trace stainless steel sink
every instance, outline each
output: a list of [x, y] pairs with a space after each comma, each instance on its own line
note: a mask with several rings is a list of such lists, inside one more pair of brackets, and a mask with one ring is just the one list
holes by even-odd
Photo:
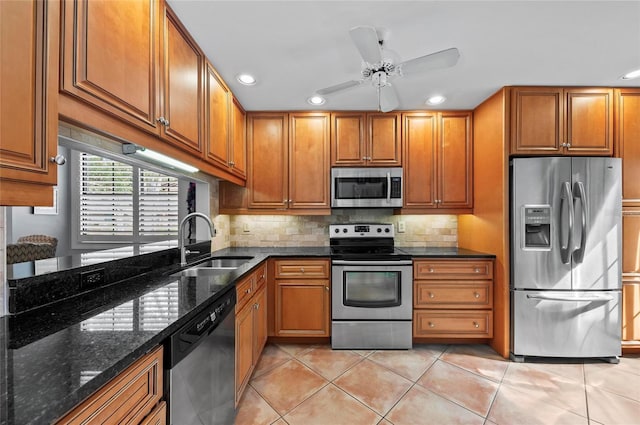
[[218, 258], [214, 258], [199, 264], [193, 267], [200, 268], [228, 269], [234, 269], [239, 267], [254, 258], [252, 257], [220, 257]]
[[253, 258], [254, 257], [220, 257], [211, 259], [175, 273], [171, 276], [198, 277], [211, 276], [224, 274], [233, 271]]

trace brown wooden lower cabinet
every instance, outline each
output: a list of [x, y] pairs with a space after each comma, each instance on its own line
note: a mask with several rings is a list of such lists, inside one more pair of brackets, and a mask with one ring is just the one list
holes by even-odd
[[275, 260], [275, 336], [306, 337], [330, 337], [330, 317], [331, 313], [330, 296], [330, 264], [328, 260], [290, 259], [285, 260]]
[[162, 402], [152, 411], [142, 423], [141, 425], [166, 425], [167, 421], [167, 417], [166, 402]]
[[[131, 424], [164, 424], [166, 420], [165, 407], [158, 404], [163, 396], [163, 348], [159, 347], [138, 360], [123, 372], [114, 378], [86, 400], [77, 406], [61, 419], [56, 422], [57, 425], [86, 424]], [[154, 416], [158, 417], [157, 421], [152, 420]]]
[[235, 404], [238, 404], [266, 343], [267, 337], [267, 304], [266, 281], [266, 261], [236, 286], [238, 301], [236, 308], [236, 344], [235, 351], [236, 355], [235, 386]]
[[493, 260], [480, 259], [422, 259], [414, 261], [414, 289], [413, 338], [442, 338], [453, 339], [458, 338], [471, 339], [476, 338], [487, 339], [493, 337]]
[[636, 282], [623, 282], [622, 329], [622, 335], [623, 347], [627, 347], [631, 346], [640, 348], [640, 281]]

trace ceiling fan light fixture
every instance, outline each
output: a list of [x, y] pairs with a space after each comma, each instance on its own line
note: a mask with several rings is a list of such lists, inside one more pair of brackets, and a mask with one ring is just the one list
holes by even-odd
[[327, 101], [323, 97], [315, 95], [308, 98], [307, 101], [310, 104], [316, 106], [322, 105]]
[[249, 74], [245, 73], [241, 73], [236, 76], [237, 81], [244, 85], [250, 86], [256, 84], [256, 78], [253, 76]]
[[427, 105], [438, 105], [444, 103], [446, 99], [447, 98], [441, 95], [435, 95], [430, 97], [429, 97], [426, 102]]
[[638, 78], [640, 78], [640, 69], [639, 69], [632, 71], [622, 76], [621, 79], [626, 80]]

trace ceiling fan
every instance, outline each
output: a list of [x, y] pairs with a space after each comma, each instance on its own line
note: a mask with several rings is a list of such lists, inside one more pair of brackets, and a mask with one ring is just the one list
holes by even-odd
[[391, 111], [399, 106], [399, 101], [397, 93], [391, 82], [394, 78], [430, 70], [455, 66], [459, 57], [459, 52], [457, 48], [451, 48], [398, 63], [397, 54], [385, 48], [385, 40], [387, 36], [384, 30], [379, 30], [370, 26], [358, 26], [350, 29], [350, 35], [364, 62], [360, 79], [349, 81], [321, 89], [315, 92], [320, 95], [328, 95], [357, 86], [369, 81], [377, 91], [378, 97], [378, 109], [383, 112]]

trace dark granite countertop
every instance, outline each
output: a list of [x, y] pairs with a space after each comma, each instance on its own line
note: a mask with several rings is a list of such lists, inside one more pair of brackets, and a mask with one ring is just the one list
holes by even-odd
[[430, 258], [447, 257], [470, 258], [484, 258], [491, 259], [496, 258], [494, 254], [483, 253], [463, 248], [451, 247], [398, 247], [398, 249], [410, 255], [415, 258]]
[[[59, 301], [15, 315], [0, 318], [0, 424], [14, 425], [51, 423], [125, 369], [136, 360], [154, 348], [227, 291], [232, 289], [238, 279], [269, 257], [329, 257], [329, 247], [276, 247], [272, 248], [228, 248], [214, 252], [212, 256], [252, 256], [251, 260], [228, 274], [205, 277], [174, 277], [170, 275], [178, 266], [169, 264], [166, 269], [147, 271], [137, 276], [88, 293], [82, 293], [67, 300]], [[450, 248], [399, 248], [415, 257], [461, 257], [492, 258], [495, 256], [462, 249]]]

